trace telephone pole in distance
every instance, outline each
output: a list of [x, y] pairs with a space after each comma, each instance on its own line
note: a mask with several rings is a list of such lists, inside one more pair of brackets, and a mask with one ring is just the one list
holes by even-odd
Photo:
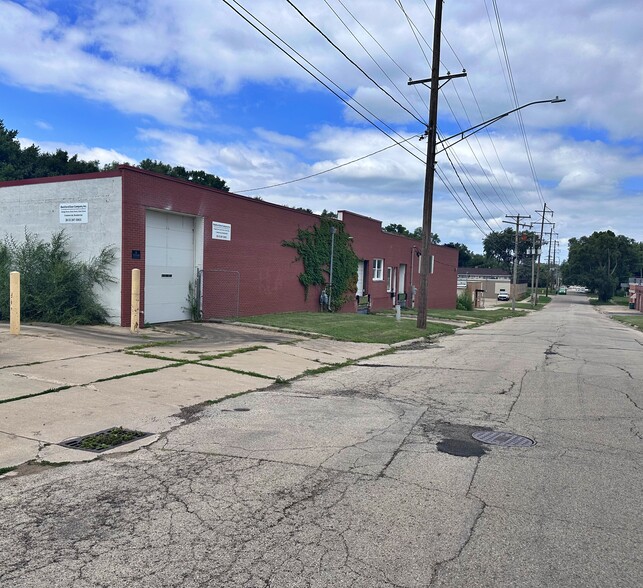
[[[528, 227], [529, 225], [520, 223], [521, 219], [530, 219], [531, 215], [506, 215], [506, 218], [515, 219], [515, 223], [516, 227], [515, 234], [514, 259], [513, 267], [512, 288], [512, 311], [515, 311], [516, 285], [517, 281], [518, 246], [519, 241], [518, 236], [520, 226]], [[513, 222], [507, 221], [502, 221], [506, 223], [513, 224]]]
[[543, 242], [544, 224], [552, 224], [544, 219], [547, 213], [553, 215], [553, 211], [550, 209], [548, 209], [546, 203], [543, 203], [543, 207], [542, 214], [539, 210], [535, 211], [537, 213], [541, 216], [540, 224], [541, 224], [540, 234], [539, 251], [537, 266], [536, 279], [536, 299], [538, 302], [539, 298], [538, 288], [539, 286], [539, 280], [541, 261], [541, 255]]

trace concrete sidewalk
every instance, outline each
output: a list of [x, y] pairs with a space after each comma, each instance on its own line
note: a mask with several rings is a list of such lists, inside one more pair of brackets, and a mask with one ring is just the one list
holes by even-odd
[[175, 323], [145, 330], [134, 336], [125, 328], [101, 326], [89, 327], [68, 327], [56, 325], [24, 325], [20, 336], [10, 336], [7, 323], [0, 325], [0, 468], [10, 468], [30, 461], [55, 463], [93, 460], [100, 454], [60, 446], [63, 441], [114, 427], [121, 427], [154, 434], [104, 453], [130, 451], [154, 442], [163, 434], [186, 422], [192, 412], [189, 407], [264, 388], [318, 368], [368, 356], [389, 347], [385, 345], [349, 343], [226, 324]]

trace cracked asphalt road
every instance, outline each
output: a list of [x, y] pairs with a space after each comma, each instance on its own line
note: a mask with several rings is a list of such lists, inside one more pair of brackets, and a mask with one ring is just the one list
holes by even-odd
[[[559, 297], [542, 312], [442, 338], [437, 345], [424, 345], [216, 404], [146, 449], [0, 481], [0, 585], [4, 587], [443, 587], [637, 587], [643, 585], [642, 529], [643, 335], [601, 316], [580, 297]], [[488, 446], [480, 457], [458, 457], [437, 451], [437, 443], [446, 439], [467, 440], [477, 427], [511, 431], [537, 440], [529, 450]]]

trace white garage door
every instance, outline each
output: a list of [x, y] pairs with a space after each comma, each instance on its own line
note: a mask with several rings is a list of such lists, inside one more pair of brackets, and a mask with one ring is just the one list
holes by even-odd
[[149, 210], [146, 213], [145, 287], [144, 297], [145, 303], [144, 321], [148, 323], [154, 323], [190, 319], [189, 313], [186, 311], [189, 282], [194, 279], [195, 269], [195, 225], [193, 217]]

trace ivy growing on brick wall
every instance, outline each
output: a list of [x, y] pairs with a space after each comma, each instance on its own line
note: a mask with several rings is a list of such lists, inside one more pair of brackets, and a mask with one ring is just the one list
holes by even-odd
[[291, 241], [283, 241], [281, 245], [294, 248], [297, 252], [297, 260], [303, 260], [304, 270], [298, 277], [304, 289], [304, 298], [308, 298], [310, 288], [317, 286], [315, 295], [319, 296], [322, 290], [330, 285], [331, 227], [335, 227], [336, 231], [334, 239], [333, 256], [333, 274], [331, 298], [331, 310], [339, 310], [343, 304], [353, 299], [357, 284], [357, 273], [358, 259], [352, 248], [350, 237], [345, 231], [343, 223], [329, 216], [322, 216], [319, 224], [307, 229], [298, 229], [296, 238]]

